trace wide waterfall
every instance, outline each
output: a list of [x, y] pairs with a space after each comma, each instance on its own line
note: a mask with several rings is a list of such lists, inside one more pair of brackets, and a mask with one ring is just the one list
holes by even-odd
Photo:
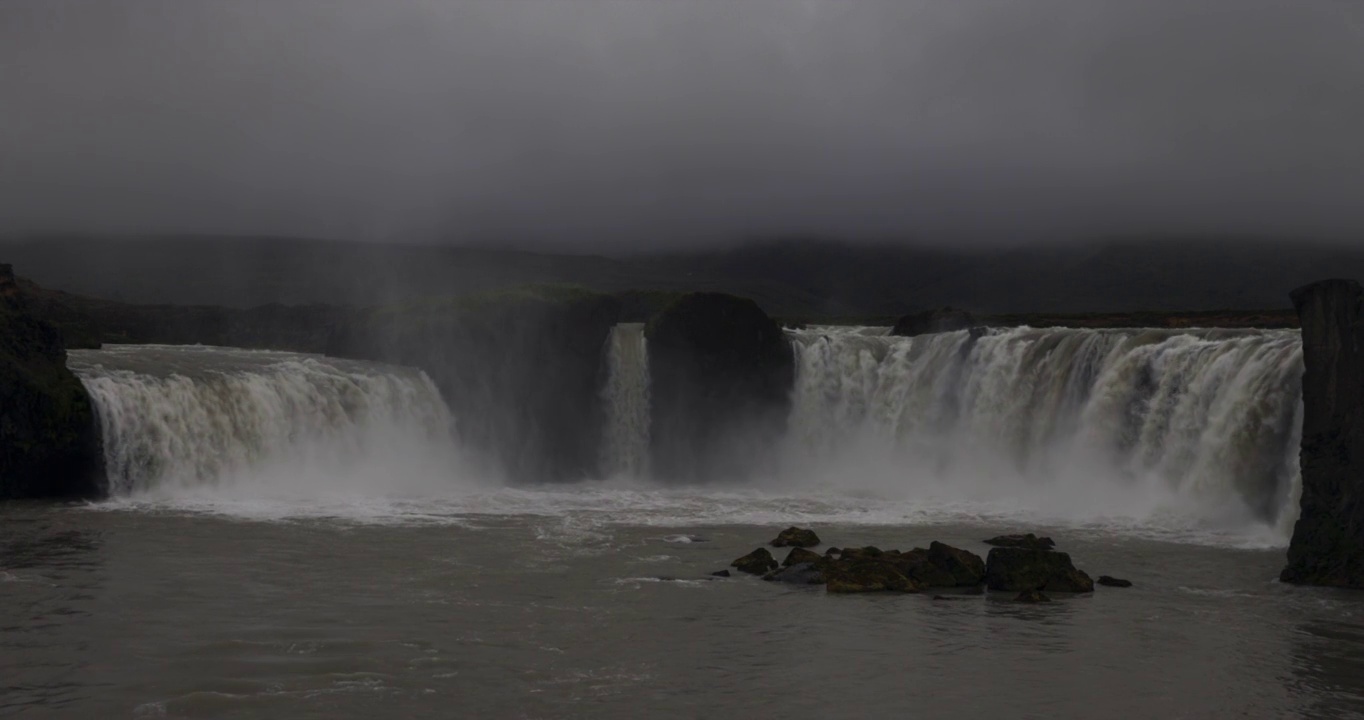
[[92, 394], [101, 426], [111, 495], [202, 490], [245, 483], [269, 492], [291, 489], [300, 497], [331, 489], [391, 490], [416, 481], [434, 483], [451, 470], [431, 454], [451, 450], [454, 422], [437, 389], [423, 373], [415, 370], [299, 354], [188, 346], [109, 346], [104, 349], [70, 351], [69, 364]]
[[833, 465], [852, 476], [864, 471], [886, 484], [915, 482], [931, 487], [957, 486], [957, 495], [1022, 501], [1030, 495], [1048, 495], [1054, 503], [1085, 503], [1085, 495], [1118, 505], [1153, 499], [1175, 505], [1197, 504], [1209, 513], [1246, 514], [1264, 523], [1288, 523], [1296, 516], [1297, 454], [1301, 428], [1301, 343], [1297, 331], [1008, 329], [965, 331], [907, 338], [887, 336], [884, 329], [815, 328], [791, 333], [799, 362], [787, 440], [793, 469]]

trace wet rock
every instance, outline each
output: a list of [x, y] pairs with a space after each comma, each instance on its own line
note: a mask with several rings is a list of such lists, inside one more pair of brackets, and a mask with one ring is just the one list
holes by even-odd
[[99, 434], [93, 403], [83, 384], [66, 366], [67, 357], [60, 330], [34, 315], [20, 292], [10, 264], [0, 264], [0, 501], [12, 498], [90, 497], [100, 494], [105, 484]]
[[778, 563], [766, 548], [759, 548], [754, 551], [733, 561], [730, 566], [744, 573], [756, 575], [762, 575], [778, 567]]
[[1015, 599], [1016, 602], [1031, 603], [1040, 603], [1051, 602], [1051, 598], [1037, 590], [1031, 590], [1020, 593]]
[[1111, 576], [1103, 575], [1098, 578], [1097, 583], [1099, 585], [1118, 588], [1127, 588], [1132, 587], [1132, 582], [1128, 580], [1116, 578]]
[[1364, 456], [1364, 292], [1355, 280], [1336, 279], [1320, 281], [1295, 290], [1290, 294], [1301, 323], [1304, 373], [1302, 379], [1303, 418], [1300, 453], [1301, 481], [1300, 513], [1293, 532], [1281, 581], [1288, 583], [1354, 588], [1364, 588]]
[[1052, 592], [1075, 593], [1090, 593], [1094, 591], [1094, 582], [1087, 574], [1080, 570], [1073, 568], [1058, 571], [1052, 575], [1041, 589]]
[[934, 595], [932, 599], [934, 601], [967, 601], [977, 599], [972, 595], [943, 595]]
[[817, 564], [809, 562], [802, 562], [785, 567], [765, 575], [763, 579], [769, 581], [796, 584], [822, 584], [826, 582], [825, 574]]
[[873, 546], [867, 546], [860, 548], [845, 548], [841, 550], [840, 557], [845, 560], [864, 558], [874, 558], [879, 557], [885, 553], [882, 550]]
[[844, 594], [849, 593], [882, 592], [919, 592], [920, 588], [912, 581], [897, 571], [893, 565], [876, 558], [865, 558], [854, 560], [837, 562], [830, 565], [825, 570], [828, 592]]
[[728, 570], [719, 570], [721, 571], [712, 572], [710, 576], [721, 578], [727, 578], [732, 576]]
[[889, 551], [880, 556], [882, 560], [891, 564], [901, 573], [923, 587], [955, 587], [956, 579], [952, 573], [941, 568], [931, 561], [927, 550], [917, 548], [908, 552]]
[[827, 557], [840, 555], [842, 551], [836, 547], [829, 547], [825, 552], [825, 556]]
[[798, 528], [793, 526], [784, 530], [769, 544], [773, 547], [786, 547], [807, 548], [819, 545], [821, 541], [813, 530]]
[[927, 551], [927, 559], [935, 566], [949, 575], [954, 579], [953, 586], [974, 586], [983, 583], [985, 575], [985, 563], [983, 559], [971, 552], [933, 541]]
[[826, 557], [800, 547], [796, 547], [791, 550], [782, 562], [782, 567], [788, 567], [800, 563], [805, 563], [822, 564], [828, 560]]
[[984, 541], [985, 544], [1000, 547], [1011, 547], [1041, 550], [1050, 550], [1055, 548], [1055, 542], [1050, 537], [1039, 537], [1032, 533], [1022, 534], [1001, 535]]
[[985, 579], [988, 587], [996, 591], [1017, 591], [1044, 590], [1056, 592], [1081, 593], [1093, 591], [1093, 583], [1087, 574], [1075, 568], [1068, 553], [1012, 547], [996, 547], [987, 555]]

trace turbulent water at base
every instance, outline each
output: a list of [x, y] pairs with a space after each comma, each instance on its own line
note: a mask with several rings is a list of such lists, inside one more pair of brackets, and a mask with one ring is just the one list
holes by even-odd
[[643, 323], [618, 324], [611, 333], [607, 350], [608, 376], [602, 395], [606, 418], [601, 457], [601, 470], [606, 477], [647, 477], [649, 472], [650, 419], [649, 377], [647, 348]]
[[1009, 502], [1026, 502], [1031, 496], [1056, 505], [1061, 513], [1119, 514], [1175, 508], [1227, 516], [1240, 514], [1286, 531], [1296, 517], [1297, 455], [1301, 426], [1301, 342], [1297, 331], [1017, 329], [950, 333], [904, 338], [886, 336], [884, 329], [817, 329], [793, 332], [798, 368], [789, 430], [795, 466], [809, 467], [833, 458], [837, 466], [881, 476], [889, 484], [930, 476], [964, 496], [973, 491]]
[[69, 363], [93, 397], [101, 427], [111, 496], [210, 488], [221, 485], [290, 486], [306, 494], [353, 479], [382, 491], [395, 468], [356, 478], [357, 465], [373, 470], [384, 464], [406, 467], [415, 449], [451, 443], [453, 421], [436, 387], [419, 371], [299, 354], [190, 346], [110, 346], [104, 349], [71, 351]]

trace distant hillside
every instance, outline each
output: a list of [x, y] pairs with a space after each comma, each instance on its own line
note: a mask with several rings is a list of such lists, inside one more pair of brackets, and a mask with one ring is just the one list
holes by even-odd
[[814, 240], [765, 241], [722, 250], [610, 257], [448, 247], [378, 245], [294, 238], [176, 237], [129, 238], [49, 237], [0, 242], [0, 260], [46, 287], [125, 302], [249, 306], [277, 303], [386, 304], [424, 297], [455, 296], [527, 284], [572, 284], [604, 292], [718, 290], [754, 297], [769, 313], [786, 317], [888, 317], [928, 307], [951, 305], [985, 313], [1056, 313], [1287, 308], [1290, 289], [1324, 277], [1364, 278], [1364, 248], [1282, 241], [1193, 238], [1122, 240], [1004, 250], [960, 250], [906, 246], [869, 247]]

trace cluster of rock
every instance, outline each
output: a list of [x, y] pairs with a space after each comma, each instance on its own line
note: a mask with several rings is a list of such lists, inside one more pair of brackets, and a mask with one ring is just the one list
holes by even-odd
[[[985, 559], [965, 550], [934, 541], [926, 548], [915, 548], [909, 551], [883, 550], [875, 547], [845, 548], [829, 547], [822, 555], [809, 549], [822, 543], [812, 530], [790, 527], [769, 543], [773, 547], [792, 547], [780, 564], [765, 546], [731, 562], [734, 569], [775, 582], [816, 585], [823, 584], [829, 593], [899, 592], [918, 593], [930, 589], [977, 589], [983, 585], [991, 591], [1019, 593], [1017, 601], [1038, 602], [1050, 600], [1044, 593], [1093, 593], [1095, 583], [1088, 574], [1076, 568], [1068, 554], [1054, 550], [1053, 540], [1031, 534], [1002, 536], [984, 541], [994, 546]], [[1132, 583], [1103, 575], [1099, 584], [1129, 588]]]

